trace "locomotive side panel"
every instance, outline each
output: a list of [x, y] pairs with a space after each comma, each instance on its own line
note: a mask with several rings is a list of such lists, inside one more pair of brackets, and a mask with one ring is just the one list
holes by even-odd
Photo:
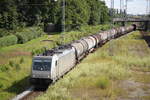
[[61, 54], [63, 55], [58, 56], [57, 66], [58, 70], [57, 72], [59, 73], [57, 73], [58, 77], [57, 75], [58, 78], [62, 76], [67, 72], [73, 67], [74, 67], [74, 66], [76, 63], [75, 50], [73, 49], [71, 50], [67, 53]]

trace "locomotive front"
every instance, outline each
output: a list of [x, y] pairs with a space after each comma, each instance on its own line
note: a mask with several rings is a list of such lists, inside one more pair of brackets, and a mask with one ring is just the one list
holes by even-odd
[[35, 85], [48, 84], [52, 82], [53, 81], [52, 77], [51, 73], [52, 74], [51, 72], [54, 65], [53, 62], [55, 62], [53, 57], [51, 56], [36, 56], [33, 58], [32, 65], [32, 69], [30, 81], [31, 84]]

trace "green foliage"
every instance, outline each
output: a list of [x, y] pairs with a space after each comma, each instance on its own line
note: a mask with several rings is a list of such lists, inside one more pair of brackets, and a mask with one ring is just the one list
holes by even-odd
[[32, 55], [35, 55], [43, 53], [46, 49], [45, 47], [37, 49], [36, 49], [32, 51]]
[[0, 47], [8, 46], [12, 45], [17, 44], [18, 39], [17, 38], [15, 35], [11, 35], [7, 36], [0, 38]]
[[9, 61], [9, 65], [12, 67], [16, 66], [15, 65], [14, 61]]
[[[30, 26], [43, 26], [49, 23], [51, 23], [55, 24], [58, 30], [61, 30], [62, 20], [62, 1], [64, 0], [59, 0], [56, 2], [53, 1], [55, 0], [1, 0], [0, 2], [1, 6], [0, 7], [0, 28], [3, 28], [11, 30], [16, 29], [19, 27]], [[74, 29], [78, 29], [83, 25], [88, 24], [95, 25], [101, 23], [103, 23], [108, 20], [108, 10], [104, 2], [97, 0], [66, 0], [65, 3], [66, 4], [65, 11], [65, 22], [66, 28], [67, 30]]]
[[22, 32], [20, 32], [16, 33], [16, 35], [18, 38], [18, 43], [24, 43], [33, 39], [41, 36], [42, 34], [42, 30], [39, 28], [31, 28], [27, 30], [25, 30]]
[[5, 72], [9, 70], [9, 69], [8, 65], [0, 65], [0, 70], [1, 72]]
[[110, 80], [108, 78], [104, 77], [100, 77], [96, 82], [96, 85], [102, 89], [104, 89], [108, 88], [108, 87], [110, 84]]
[[3, 88], [3, 85], [0, 81], [0, 89]]
[[[95, 99], [95, 97], [96, 97], [101, 100], [105, 99], [112, 100], [116, 100], [116, 99], [121, 96], [118, 94], [124, 93], [126, 92], [120, 90], [120, 86], [119, 82], [123, 82], [123, 80], [129, 80], [134, 78], [132, 76], [134, 72], [140, 73], [138, 77], [137, 75], [137, 78], [141, 77], [141, 79], [148, 82], [149, 74], [146, 79], [144, 74], [144, 76], [141, 74], [146, 72], [142, 71], [135, 69], [135, 71], [131, 68], [137, 67], [135, 68], [146, 68], [146, 71], [150, 71], [150, 65], [149, 60], [150, 58], [149, 53], [150, 55], [150, 50], [149, 48], [143, 39], [135, 38], [140, 36], [142, 35], [138, 32], [133, 32], [133, 33], [122, 37], [122, 38], [114, 40], [106, 44], [95, 52], [89, 55], [71, 71], [61, 79], [52, 86], [50, 86], [46, 93], [42, 96], [40, 96], [35, 100], [46, 100], [50, 99], [57, 100], [64, 99], [64, 94], [65, 95], [67, 95], [67, 99], [66, 97], [65, 100], [69, 100], [71, 96], [71, 100], [83, 100], [84, 95], [85, 96], [87, 100]], [[108, 50], [113, 43], [113, 51]], [[110, 51], [114, 56], [109, 56]], [[60, 92], [65, 89], [66, 91], [64, 92]], [[74, 35], [70, 35], [71, 38]], [[119, 83], [119, 88], [117, 87], [118, 85]], [[81, 30], [84, 32], [84, 29]], [[125, 96], [124, 94], [122, 95]]]
[[79, 29], [80, 27], [81, 26], [87, 24], [89, 19], [89, 14], [90, 16], [89, 10], [90, 10], [88, 5], [86, 1], [85, 3], [85, 0], [68, 0], [66, 3], [67, 7], [66, 5], [67, 12], [66, 13], [66, 24], [67, 30], [74, 29]]
[[81, 30], [75, 31], [66, 32], [64, 33], [66, 34], [62, 33], [64, 38], [62, 40], [62, 38], [56, 41], [56, 44], [59, 45], [66, 43], [70, 43], [72, 41], [77, 40], [85, 36], [89, 35], [94, 34], [102, 30], [105, 31], [103, 30], [109, 29], [109, 25], [104, 25], [90, 26], [86, 25], [88, 26], [83, 26], [79, 29]]
[[[8, 68], [10, 69], [5, 72], [1, 72], [0, 70], [0, 76], [0, 81], [3, 85], [2, 89], [0, 89], [0, 99], [4, 100], [8, 100], [16, 96], [16, 92], [18, 94], [22, 92], [25, 89], [22, 87], [29, 87], [29, 82], [27, 76], [30, 76], [31, 73], [30, 73], [32, 61], [32, 56], [29, 54], [33, 52], [34, 54], [35, 55], [44, 52], [45, 48], [46, 48], [50, 49], [57, 45], [55, 45], [55, 41], [59, 40], [60, 38], [59, 39], [60, 34], [55, 34], [50, 36], [46, 35], [43, 36], [32, 40], [26, 43], [22, 44], [18, 44], [11, 46], [5, 47], [0, 49], [0, 63], [5, 64], [5, 63], [8, 64]], [[99, 25], [97, 26], [85, 26], [81, 27], [81, 29], [77, 31], [68, 32], [67, 31], [65, 36], [67, 36], [68, 40], [65, 42], [69, 42], [73, 40], [71, 39], [77, 39], [81, 37], [86, 35], [95, 33], [99, 31], [103, 27], [108, 27], [108, 25]], [[52, 100], [58, 99], [59, 100], [62, 98], [65, 100], [68, 100], [69, 94], [65, 94], [68, 92], [68, 87], [72, 87], [74, 85], [69, 85], [71, 80], [74, 80], [74, 78], [70, 77], [69, 79], [65, 80], [65, 82], [61, 83], [60, 88], [58, 87], [55, 92], [55, 89], [49, 89], [53, 92], [51, 93], [49, 92], [50, 97], [46, 96], [48, 97], [47, 100], [53, 99]], [[82, 76], [89, 77], [90, 74], [86, 73], [87, 74]], [[21, 59], [24, 59], [24, 63], [20, 63]], [[16, 68], [16, 64], [20, 64], [18, 66], [19, 70]], [[73, 76], [81, 74], [77, 72]], [[92, 66], [91, 65], [89, 65], [90, 68], [95, 69], [97, 68], [90, 67]], [[91, 79], [90, 81], [86, 84], [91, 83]], [[67, 88], [62, 88], [65, 86], [67, 86]], [[21, 53], [26, 53], [22, 55]], [[76, 79], [77, 80], [78, 80], [78, 76]], [[43, 100], [46, 100], [44, 97]], [[22, 30], [23, 29], [19, 30], [22, 31]], [[85, 69], [86, 68], [82, 69], [85, 70]], [[1, 78], [5, 78], [3, 79], [1, 79]], [[88, 71], [91, 72], [93, 71]], [[4, 91], [7, 90], [9, 91]], [[27, 52], [27, 56], [26, 54]], [[15, 57], [14, 55], [15, 53]]]
[[20, 64], [16, 64], [15, 67], [17, 71], [21, 69], [21, 68]]
[[18, 21], [17, 19], [18, 15], [17, 11], [17, 7], [15, 3], [15, 0], [0, 0], [0, 5], [1, 3], [0, 8], [0, 28], [11, 29], [16, 29], [17, 27], [17, 22], [18, 24], [17, 20]]
[[23, 56], [20, 60], [20, 64], [24, 63], [24, 59]]
[[6, 36], [10, 34], [9, 33], [6, 29], [0, 29], [0, 37]]

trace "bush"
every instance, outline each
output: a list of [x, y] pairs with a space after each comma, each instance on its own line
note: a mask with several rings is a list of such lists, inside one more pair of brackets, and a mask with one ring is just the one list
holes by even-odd
[[3, 84], [1, 82], [0, 85], [0, 89], [3, 88]]
[[1, 65], [0, 67], [0, 71], [3, 72], [5, 72], [9, 70], [9, 67], [6, 65]]
[[17, 38], [15, 35], [11, 35], [7, 36], [0, 38], [0, 47], [8, 46], [12, 45], [17, 44], [18, 39]]
[[101, 78], [97, 80], [96, 85], [102, 89], [104, 89], [109, 88], [107, 87], [111, 84], [110, 83], [109, 79], [105, 77], [101, 77]]
[[10, 67], [14, 67], [15, 65], [14, 61], [9, 61], [9, 63]]
[[23, 31], [25, 32], [16, 33], [16, 35], [18, 38], [18, 43], [22, 43], [21, 44], [31, 40], [35, 38], [40, 37], [42, 34], [42, 30], [39, 28], [28, 28], [30, 29]]
[[16, 64], [15, 66], [16, 70], [20, 70], [21, 68], [20, 64]]
[[3, 37], [9, 35], [9, 32], [5, 29], [0, 29], [0, 37]]
[[46, 48], [44, 47], [42, 48], [36, 49], [32, 51], [32, 55], [35, 55], [40, 54], [44, 52], [45, 52]]
[[22, 57], [20, 60], [20, 64], [22, 64], [24, 62], [24, 58]]

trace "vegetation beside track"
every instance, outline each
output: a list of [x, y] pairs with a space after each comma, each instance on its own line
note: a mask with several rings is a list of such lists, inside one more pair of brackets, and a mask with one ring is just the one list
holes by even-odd
[[[119, 100], [126, 99], [131, 100], [136, 99], [149, 100], [150, 98], [150, 80], [150, 74], [148, 74], [150, 71], [150, 49], [147, 44], [146, 42], [138, 31], [134, 32], [130, 33], [132, 34], [127, 35], [115, 40], [113, 40], [106, 44], [101, 48], [100, 48], [95, 52], [86, 57], [86, 58], [71, 71], [61, 79], [52, 86], [50, 86], [47, 92], [43, 95], [36, 98], [36, 100], [106, 100], [104, 99], [114, 100], [118, 99]], [[143, 92], [139, 94], [139, 90]], [[144, 95], [140, 94], [144, 93]], [[135, 94], [137, 95], [132, 95]]]
[[[53, 35], [44, 35], [41, 37], [32, 40], [23, 44], [18, 44], [6, 47], [4, 47], [0, 48], [0, 100], [5, 100], [9, 99], [13, 97], [24, 90], [26, 88], [29, 86], [29, 82], [28, 81], [30, 73], [32, 59], [32, 55], [34, 55], [44, 52], [45, 48], [48, 49], [55, 47], [56, 47], [59, 42], [61, 42], [57, 40], [60, 40], [60, 35], [61, 34], [57, 33]], [[81, 30], [64, 33], [65, 38], [63, 43], [67, 43], [73, 40], [75, 40], [80, 38], [83, 36], [95, 33], [101, 30], [105, 30], [109, 28], [109, 25], [99, 25], [97, 26], [85, 26], [81, 28]]]

